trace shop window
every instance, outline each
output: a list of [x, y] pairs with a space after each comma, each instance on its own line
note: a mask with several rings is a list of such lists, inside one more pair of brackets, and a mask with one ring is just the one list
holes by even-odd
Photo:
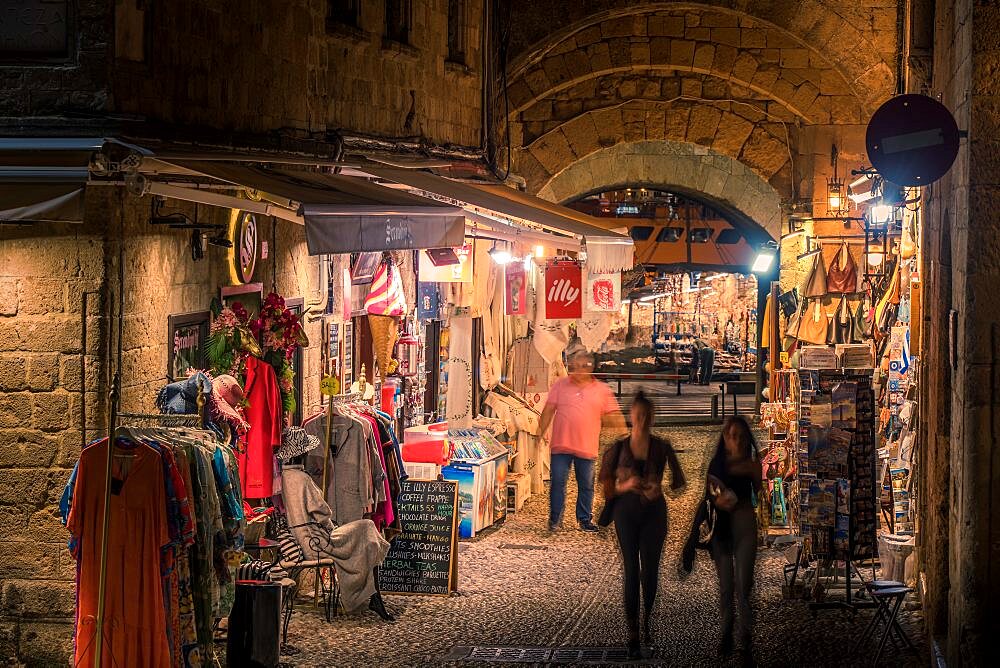
[[339, 26], [345, 26], [351, 28], [360, 28], [360, 0], [328, 0], [327, 5], [327, 15], [326, 19], [328, 28], [335, 28]]
[[664, 227], [657, 236], [657, 241], [661, 243], [671, 243], [679, 241], [683, 234], [683, 228], [677, 227]]
[[635, 226], [630, 228], [629, 233], [634, 241], [645, 241], [649, 239], [653, 231], [653, 227], [649, 226]]
[[713, 228], [694, 228], [690, 230], [689, 239], [691, 243], [707, 243], [711, 238], [713, 234]]
[[410, 44], [412, 17], [412, 9], [411, 0], [385, 0], [385, 36], [388, 40], [402, 44]]
[[466, 0], [448, 0], [448, 62], [466, 65], [466, 34], [467, 30], [466, 17]]
[[716, 243], [722, 245], [731, 245], [739, 243], [742, 237], [741, 233], [737, 230], [729, 228], [731, 229], [725, 229], [720, 232], [716, 239]]

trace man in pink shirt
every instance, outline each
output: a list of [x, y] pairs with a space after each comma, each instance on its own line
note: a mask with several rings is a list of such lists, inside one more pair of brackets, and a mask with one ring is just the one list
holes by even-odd
[[551, 446], [550, 531], [556, 531], [560, 524], [565, 503], [565, 493], [570, 467], [574, 467], [578, 488], [576, 515], [582, 530], [592, 532], [599, 530], [592, 520], [595, 464], [599, 451], [601, 429], [604, 424], [624, 432], [625, 422], [610, 386], [593, 378], [594, 358], [590, 353], [579, 351], [570, 355], [568, 362], [569, 376], [559, 380], [551, 387], [539, 424], [539, 433], [544, 435], [552, 425]]

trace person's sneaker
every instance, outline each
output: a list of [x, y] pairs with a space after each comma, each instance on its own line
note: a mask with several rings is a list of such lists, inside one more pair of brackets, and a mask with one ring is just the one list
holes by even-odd
[[557, 532], [559, 528], [559, 524], [550, 522], [548, 525], [548, 529], [549, 533], [555, 533]]
[[600, 530], [598, 526], [592, 522], [581, 522], [580, 525], [581, 530], [585, 532], [596, 533]]

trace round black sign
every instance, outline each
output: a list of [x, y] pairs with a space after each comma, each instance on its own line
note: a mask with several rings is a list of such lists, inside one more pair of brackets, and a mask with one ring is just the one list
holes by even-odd
[[959, 131], [954, 118], [945, 106], [934, 99], [923, 95], [908, 94], [891, 98], [875, 112], [867, 127], [866, 146], [870, 163], [888, 182], [903, 186], [925, 186], [938, 180], [950, 169], [957, 155], [959, 144]]

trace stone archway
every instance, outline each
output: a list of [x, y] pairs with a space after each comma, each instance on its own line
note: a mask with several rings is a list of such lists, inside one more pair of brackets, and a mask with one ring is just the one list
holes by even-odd
[[669, 186], [679, 192], [703, 197], [718, 205], [749, 238], [761, 238], [762, 232], [772, 239], [780, 238], [782, 215], [782, 198], [776, 190], [751, 169], [737, 160], [704, 147], [693, 144], [664, 140], [622, 143], [592, 152], [585, 157], [571, 164], [538, 186], [538, 196], [561, 204], [592, 192], [632, 186], [661, 188]]
[[[739, 163], [756, 175], [751, 192], [764, 182], [764, 192], [780, 194], [780, 200], [821, 216], [825, 211], [824, 184], [834, 171], [831, 157], [834, 145], [841, 165], [865, 163], [864, 121], [878, 104], [892, 93], [893, 75], [883, 48], [884, 31], [860, 32], [852, 18], [805, 11], [807, 2], [636, 3], [608, 10], [576, 8], [571, 23], [562, 25], [521, 54], [509, 70], [509, 112], [503, 120], [509, 130], [512, 165], [532, 193], [578, 173], [580, 164], [598, 164], [609, 149], [621, 144], [618, 156], [637, 155], [634, 148], [647, 142], [689, 145], [688, 154], [717, 156], [721, 166]], [[767, 212], [757, 211], [750, 217], [759, 223], [760, 215], [777, 236], [778, 206]], [[775, 4], [802, 5], [803, 15], [775, 8]], [[736, 183], [731, 170], [721, 182]], [[684, 149], [672, 148], [674, 158], [684, 155]], [[611, 180], [621, 185], [626, 181], [616, 175]]]

